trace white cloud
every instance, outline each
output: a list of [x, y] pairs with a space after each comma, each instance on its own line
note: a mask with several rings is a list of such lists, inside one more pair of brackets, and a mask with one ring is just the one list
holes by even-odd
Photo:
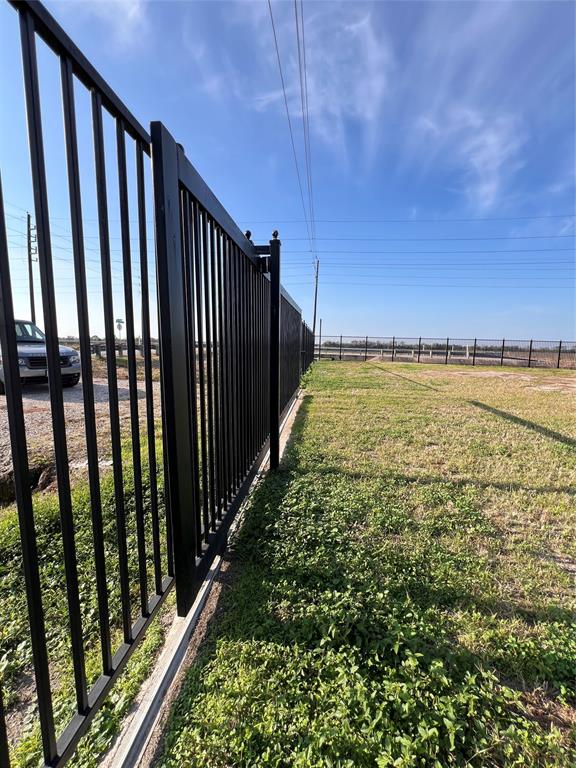
[[83, 0], [79, 2], [64, 2], [61, 7], [68, 13], [73, 13], [75, 17], [83, 16], [90, 20], [96, 20], [106, 27], [110, 35], [110, 39], [115, 48], [124, 51], [128, 48], [138, 47], [145, 42], [148, 31], [148, 19], [145, 0]]
[[392, 52], [384, 37], [376, 31], [372, 14], [346, 8], [337, 13], [329, 11], [310, 19], [308, 27], [309, 74], [308, 81], [311, 125], [325, 142], [345, 149], [348, 129], [360, 129], [363, 140], [363, 148], [368, 157], [372, 156], [382, 135], [382, 113], [386, 97], [389, 93], [391, 73], [394, 67]]
[[509, 115], [486, 116], [477, 110], [455, 106], [438, 120], [426, 115], [420, 120], [421, 140], [437, 157], [437, 162], [453, 167], [460, 173], [462, 186], [471, 203], [481, 210], [489, 209], [498, 202], [503, 189], [509, 180], [522, 166], [520, 151], [525, 141], [525, 135], [518, 119]]
[[[342, 156], [347, 157], [349, 150], [349, 133], [354, 131], [356, 140], [359, 131], [365, 156], [372, 156], [380, 138], [382, 109], [390, 88], [390, 78], [394, 65], [391, 48], [382, 32], [378, 30], [371, 10], [362, 4], [329, 3], [316, 5], [314, 12], [306, 11], [305, 29], [307, 62], [309, 115], [311, 133]], [[229, 51], [212, 49], [209, 56], [194, 25], [188, 23], [184, 31], [184, 40], [196, 66], [202, 88], [214, 98], [235, 97], [260, 112], [271, 110], [281, 112], [285, 110], [267, 2], [242, 2], [226, 8], [225, 23], [254, 42], [253, 55], [241, 61], [231, 61]], [[302, 111], [293, 4], [274, 2], [273, 9], [290, 112], [295, 130], [301, 132]]]
[[[513, 2], [469, 3], [395, 3], [332, 2], [304, 3], [310, 120], [313, 137], [358, 171], [363, 166], [373, 168], [376, 151], [385, 150], [389, 170], [407, 177], [431, 173], [442, 177], [445, 170], [452, 172], [441, 180], [481, 213], [518, 195], [518, 171], [531, 160], [530, 142], [548, 129], [546, 105], [555, 94], [559, 102], [566, 65], [549, 56], [557, 41], [541, 31], [544, 21], [542, 3], [520, 4]], [[192, 4], [185, 40], [196, 69], [194, 82], [214, 99], [236, 99], [243, 107], [284, 117], [284, 100], [280, 85], [267, 2], [238, 2], [215, 5], [226, 29], [221, 42], [205, 46], [206, 33], [216, 25], [213, 13], [207, 23], [197, 5]], [[293, 3], [272, 1], [290, 111], [297, 143], [302, 141], [300, 88]], [[246, 45], [230, 46], [229, 39], [246, 40]]]
[[[399, 107], [402, 112], [401, 121], [406, 127], [406, 137], [401, 152], [404, 172], [413, 172], [416, 167], [420, 174], [450, 170], [456, 180], [455, 190], [465, 196], [473, 209], [481, 213], [502, 202], [514, 185], [516, 173], [524, 166], [523, 154], [529, 139], [524, 94], [541, 86], [533, 77], [530, 86], [526, 82], [526, 64], [515, 61], [532, 19], [533, 8], [521, 15], [516, 3], [497, 3], [428, 4], [413, 31], [411, 50], [402, 62]], [[517, 68], [516, 91], [510, 91], [511, 78], [502, 75]]]

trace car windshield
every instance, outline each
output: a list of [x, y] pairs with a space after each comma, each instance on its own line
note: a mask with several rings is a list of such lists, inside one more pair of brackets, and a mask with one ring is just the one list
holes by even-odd
[[45, 339], [45, 335], [43, 333], [36, 325], [31, 322], [23, 321], [16, 321], [15, 326], [17, 341], [19, 343], [44, 343]]

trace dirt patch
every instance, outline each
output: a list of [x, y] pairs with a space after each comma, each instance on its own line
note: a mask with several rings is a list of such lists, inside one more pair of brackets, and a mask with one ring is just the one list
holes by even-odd
[[17, 700], [11, 703], [9, 710], [5, 713], [5, 720], [8, 739], [10, 743], [14, 744], [17, 740], [19, 735], [25, 731], [37, 716], [37, 704], [36, 685], [33, 675], [23, 674], [18, 681], [17, 689]]
[[538, 690], [522, 693], [522, 699], [528, 714], [531, 718], [537, 722], [548, 732], [551, 726], [555, 726], [567, 736], [576, 726], [576, 710], [568, 705], [562, 704], [549, 696], [543, 689], [536, 689]]
[[569, 393], [576, 393], [576, 377], [571, 378], [569, 377], [550, 377], [552, 378], [541, 380], [539, 381], [538, 385], [534, 385], [534, 388], [545, 391], [551, 391]]
[[[23, 403], [30, 470], [30, 487], [36, 488], [41, 478], [45, 482], [54, 463], [54, 455], [50, 399], [47, 385], [28, 386], [23, 387]], [[72, 471], [80, 473], [85, 472], [86, 458], [83, 393], [82, 383], [76, 387], [63, 390], [67, 438], [68, 457]], [[95, 378], [93, 384], [95, 407], [96, 429], [98, 437], [99, 463], [104, 466], [109, 462], [111, 453], [110, 442], [109, 393], [107, 379]], [[12, 502], [14, 498], [13, 471], [6, 401], [5, 397], [0, 397], [0, 505]], [[130, 429], [130, 404], [129, 385], [127, 380], [118, 380], [119, 409], [122, 434], [128, 436]], [[138, 394], [139, 421], [145, 429], [145, 389], [143, 381], [138, 381]], [[153, 387], [155, 414], [160, 415], [160, 385], [155, 381]]]
[[427, 378], [438, 379], [449, 377], [459, 378], [466, 377], [485, 379], [491, 378], [505, 381], [522, 382], [528, 387], [544, 391], [551, 391], [569, 393], [576, 393], [576, 375], [546, 376], [524, 372], [517, 372], [494, 370], [449, 370], [445, 369], [439, 370], [414, 371], [414, 373], [423, 375]]

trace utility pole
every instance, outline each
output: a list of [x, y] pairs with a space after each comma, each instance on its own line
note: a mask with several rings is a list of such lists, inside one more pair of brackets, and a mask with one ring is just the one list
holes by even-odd
[[315, 267], [315, 289], [314, 296], [313, 319], [313, 326], [312, 330], [315, 338], [316, 325], [317, 305], [318, 288], [319, 266], [319, 260], [317, 257]]
[[33, 276], [33, 256], [36, 252], [33, 246], [32, 226], [31, 219], [31, 214], [27, 212], [27, 242], [28, 264], [29, 289], [30, 297], [30, 318], [32, 323], [36, 324], [35, 309], [34, 285]]

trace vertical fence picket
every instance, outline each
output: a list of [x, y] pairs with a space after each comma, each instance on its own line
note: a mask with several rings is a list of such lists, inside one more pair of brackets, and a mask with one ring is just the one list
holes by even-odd
[[109, 410], [115, 497], [115, 505], [123, 633], [125, 643], [132, 642], [132, 631], [125, 512], [122, 450], [121, 445], [116, 363], [116, 352], [112, 293], [113, 291], [110, 258], [110, 250], [104, 140], [102, 118], [102, 98], [95, 90], [92, 94], [92, 111], [95, 172], [97, 196], [102, 287], [106, 341], [106, 361], [108, 384]]
[[126, 346], [127, 350], [131, 440], [135, 513], [136, 521], [139, 579], [140, 595], [140, 612], [142, 616], [148, 616], [148, 596], [145, 531], [142, 484], [142, 474], [139, 417], [135, 338], [130, 234], [125, 137], [125, 128], [122, 121], [118, 120], [116, 125], [121, 237], [124, 295], [124, 303], [126, 315]]
[[92, 374], [86, 271], [82, 217], [80, 184], [72, 64], [68, 58], [62, 58], [61, 63], [61, 79], [69, 193], [76, 295], [79, 329], [80, 354], [82, 371], [84, 416], [93, 538], [102, 668], [103, 674], [110, 674], [112, 667], [109, 609], [104, 546], [104, 540], [94, 397]]
[[160, 531], [158, 504], [157, 466], [155, 433], [154, 398], [151, 351], [150, 310], [146, 217], [144, 169], [144, 152], [141, 141], [136, 141], [137, 196], [138, 214], [138, 234], [140, 254], [140, 261], [142, 332], [142, 353], [144, 361], [144, 373], [146, 412], [150, 513], [151, 518], [154, 576], [155, 593], [159, 596], [162, 592], [162, 573]]
[[88, 709], [88, 701], [84, 654], [83, 632], [80, 605], [75, 537], [71, 493], [58, 335], [56, 303], [48, 204], [48, 194], [44, 153], [40, 100], [40, 91], [36, 55], [35, 30], [33, 18], [24, 10], [20, 16], [20, 22], [27, 122], [31, 168], [33, 184], [42, 300], [46, 338], [46, 352], [54, 445], [56, 473], [64, 555], [64, 560], [77, 711], [81, 714]]

